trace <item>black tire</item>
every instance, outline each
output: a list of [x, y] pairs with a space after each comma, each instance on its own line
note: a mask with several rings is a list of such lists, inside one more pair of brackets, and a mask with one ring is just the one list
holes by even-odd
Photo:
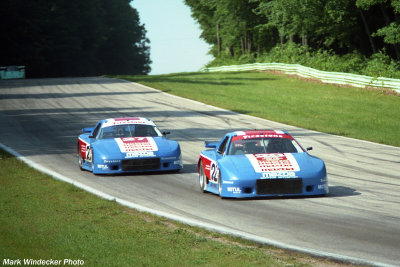
[[[78, 157], [78, 163], [80, 170], [84, 171], [82, 170], [84, 170], [83, 167], [83, 163], [84, 161], [82, 157], [81, 149], [79, 147]], [[77, 145], [79, 146], [79, 144]]]
[[94, 169], [94, 165], [95, 167], [94, 162], [94, 152], [93, 148], [90, 148], [88, 153], [91, 155], [89, 156], [88, 154], [88, 157], [90, 157], [91, 161], [92, 169], [93, 174], [94, 172], [93, 173]]
[[222, 199], [223, 197], [221, 195], [222, 190], [221, 183], [221, 173], [219, 172], [217, 177], [218, 181], [218, 194]]
[[205, 193], [206, 183], [207, 179], [205, 175], [203, 167], [202, 162], [200, 162], [199, 167], [199, 180], [200, 192]]

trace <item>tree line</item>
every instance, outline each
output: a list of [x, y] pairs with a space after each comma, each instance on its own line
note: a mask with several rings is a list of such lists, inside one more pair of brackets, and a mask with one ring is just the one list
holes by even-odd
[[4, 0], [0, 0], [0, 30], [1, 34], [0, 55], [0, 66], [15, 65], [25, 65], [27, 77], [84, 76], [106, 74], [147, 74], [150, 70], [149, 41], [146, 37], [146, 32], [144, 26], [140, 24], [138, 13], [130, 4], [131, 0]]
[[343, 55], [356, 52], [368, 56], [379, 53], [383, 53], [396, 61], [400, 61], [400, 0], [394, 0], [258, 0], [184, 0], [191, 9], [192, 15], [198, 22], [202, 31], [201, 38], [213, 46], [210, 52], [215, 58], [226, 57], [237, 57], [243, 55], [250, 55], [256, 58], [277, 46], [289, 43], [294, 43], [303, 47], [304, 51], [313, 50], [325, 50], [339, 55]]

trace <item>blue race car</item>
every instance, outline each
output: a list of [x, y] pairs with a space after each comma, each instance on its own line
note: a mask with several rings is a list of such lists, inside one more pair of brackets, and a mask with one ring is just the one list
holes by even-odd
[[327, 175], [324, 161], [308, 154], [307, 151], [312, 149], [311, 147], [306, 150], [287, 132], [270, 130], [254, 130], [227, 133], [220, 142], [206, 142], [206, 148], [212, 148], [201, 152], [198, 162], [199, 183], [201, 192], [209, 192], [217, 194], [221, 197], [237, 198], [282, 196], [299, 196], [326, 195], [328, 191]]
[[166, 139], [166, 133], [162, 133], [150, 119], [138, 117], [129, 117], [127, 118], [114, 118], [101, 120], [94, 128], [82, 128], [83, 133], [79, 136], [77, 146], [78, 164], [81, 169], [91, 171], [95, 174], [111, 174], [135, 172], [158, 171], [178, 171], [183, 167], [180, 147], [178, 142]]

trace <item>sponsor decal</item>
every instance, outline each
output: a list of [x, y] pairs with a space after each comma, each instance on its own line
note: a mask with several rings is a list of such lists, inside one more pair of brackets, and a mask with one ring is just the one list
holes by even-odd
[[319, 184], [317, 187], [318, 190], [323, 190], [327, 192], [328, 194], [329, 190], [329, 186], [326, 184]]
[[182, 167], [183, 165], [182, 160], [177, 160], [173, 162], [174, 165], [178, 165]]
[[295, 172], [289, 171], [281, 171], [277, 172], [273, 171], [275, 172], [263, 172], [261, 178], [265, 179], [280, 178], [297, 178]]
[[261, 130], [259, 131], [238, 131], [234, 133], [238, 134], [232, 138], [233, 141], [245, 139], [267, 138], [286, 138], [293, 139], [288, 135], [286, 135], [286, 133], [282, 131], [276, 130], [278, 131], [270, 131], [272, 130], [265, 131]]
[[235, 194], [241, 193], [241, 191], [240, 187], [227, 187], [227, 191]]
[[177, 157], [161, 157], [161, 160], [173, 160], [177, 159]]
[[273, 134], [259, 135], [261, 134], [256, 134], [254, 135], [246, 135], [242, 136], [242, 139], [247, 139], [264, 138], [283, 138], [283, 135]]
[[155, 126], [154, 122], [148, 120], [143, 118], [133, 117], [126, 117], [128, 118], [123, 118], [109, 119], [104, 123], [103, 123], [102, 127], [106, 127], [116, 125], [136, 124], [142, 124], [151, 125]]
[[104, 164], [99, 164], [96, 166], [100, 169], [104, 170], [108, 170], [108, 165]]
[[122, 153], [135, 152], [142, 151], [146, 152], [153, 151], [158, 151], [158, 148], [156, 143], [152, 137], [128, 137], [124, 138], [114, 138], [117, 143]]
[[109, 160], [105, 159], [104, 162], [105, 163], [118, 163], [121, 161], [119, 160]]
[[299, 166], [295, 158], [289, 153], [279, 153], [277, 154], [256, 154], [250, 155], [246, 154], [246, 156], [249, 160], [254, 168], [255, 172], [261, 173], [272, 172], [295, 172], [300, 170]]
[[143, 157], [150, 157], [155, 156], [154, 152], [150, 151], [133, 151], [135, 152], [130, 152], [126, 153], [125, 159], [126, 158]]
[[79, 138], [78, 139], [80, 150], [81, 156], [83, 159], [87, 159], [87, 150], [89, 147], [89, 143], [85, 142], [83, 139]]
[[222, 183], [225, 184], [234, 184], [234, 182], [232, 181], [227, 181], [223, 180]]

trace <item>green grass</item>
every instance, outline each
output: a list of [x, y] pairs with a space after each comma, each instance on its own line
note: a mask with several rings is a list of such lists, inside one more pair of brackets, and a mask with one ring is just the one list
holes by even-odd
[[400, 127], [400, 97], [385, 90], [375, 90], [338, 86], [306, 81], [298, 78], [264, 72], [229, 72], [227, 73], [179, 73], [164, 75], [134, 76], [117, 76], [120, 78], [140, 83], [170, 93], [234, 111], [259, 117], [291, 125], [323, 132], [366, 140], [400, 147], [400, 139], [398, 135]]
[[2, 150], [0, 150], [0, 257], [2, 264], [4, 259], [25, 259], [62, 260], [67, 259], [84, 261], [85, 266], [245, 266], [328, 266], [334, 263], [327, 260], [314, 258], [297, 253], [282, 250], [227, 236], [209, 232], [205, 230], [181, 224], [123, 207], [112, 201], [108, 201], [95, 196], [66, 183], [55, 180], [48, 176], [36, 171]]

